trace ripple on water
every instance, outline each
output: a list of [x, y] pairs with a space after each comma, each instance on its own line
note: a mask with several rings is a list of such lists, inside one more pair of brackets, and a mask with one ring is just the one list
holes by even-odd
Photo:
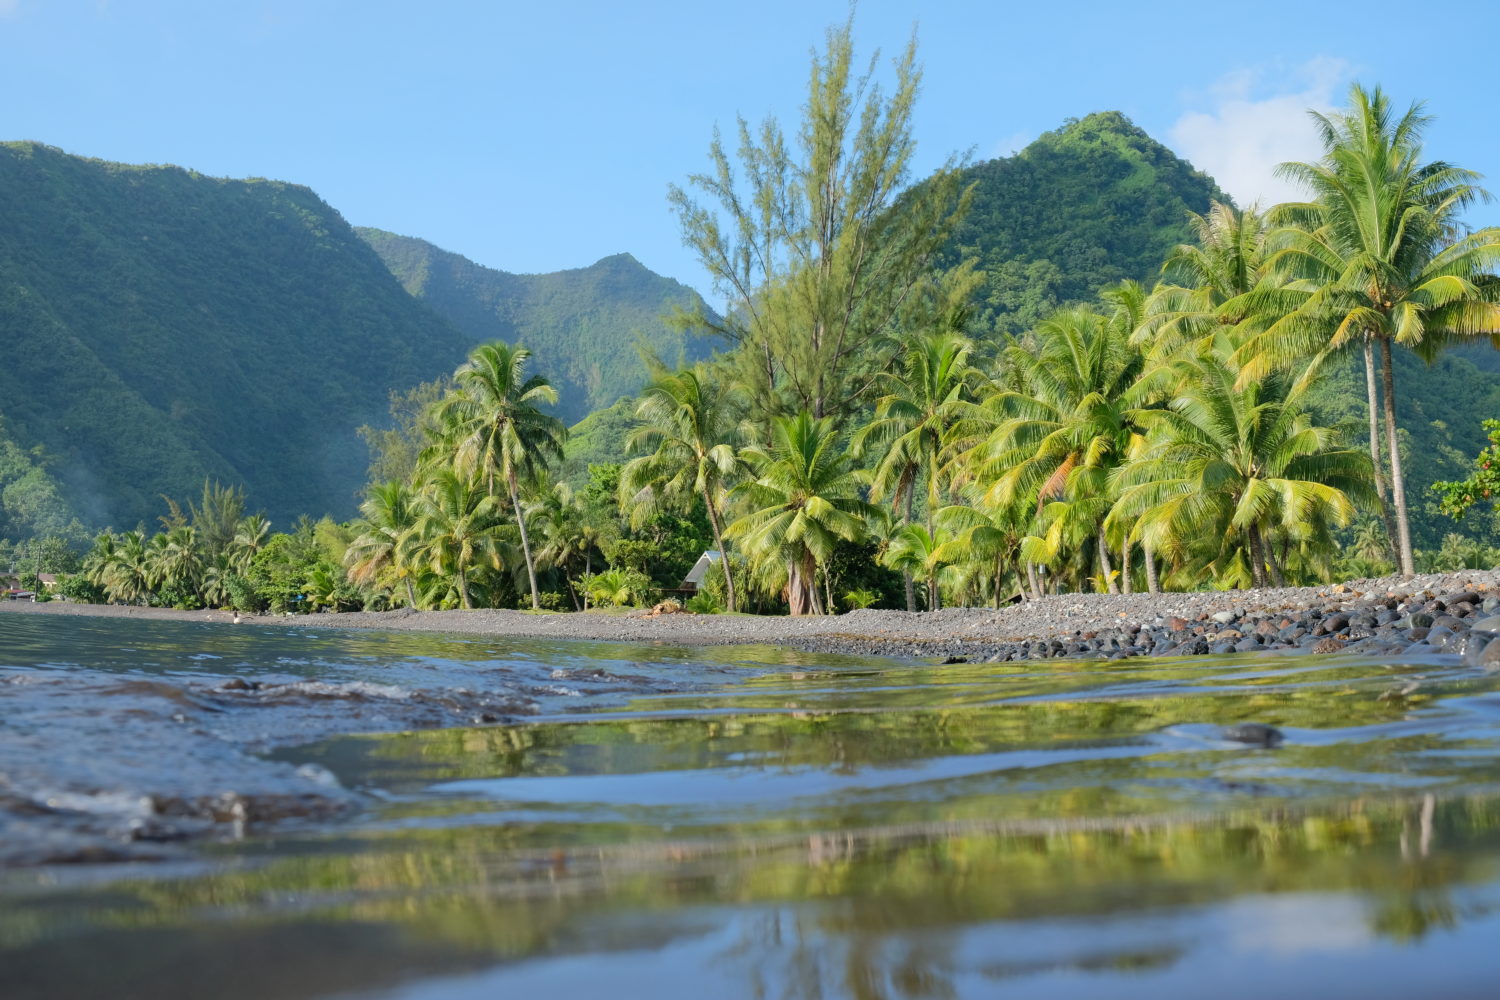
[[[86, 996], [110, 992], [89, 970], [151, 985], [156, 995], [477, 997], [528, 990], [553, 996], [642, 995], [868, 995], [1233, 996], [1236, 981], [1299, 996], [1312, 983], [1373, 998], [1423, 991], [1476, 996], [1493, 984], [1492, 940], [1500, 907], [1500, 678], [1450, 662], [1234, 659], [934, 666], [812, 657], [773, 650], [700, 650], [404, 636], [343, 636], [268, 629], [162, 630], [131, 624], [125, 644], [33, 634], [7, 646], [0, 679], [0, 820], [48, 845], [213, 859], [208, 869], [159, 868], [100, 885], [55, 874], [1, 883], [0, 995]], [[1285, 739], [1272, 747], [1225, 738], [1229, 728], [1248, 721], [1276, 727]], [[272, 810], [299, 802], [337, 803], [334, 812], [277, 817]], [[487, 708], [502, 721], [470, 725]]]

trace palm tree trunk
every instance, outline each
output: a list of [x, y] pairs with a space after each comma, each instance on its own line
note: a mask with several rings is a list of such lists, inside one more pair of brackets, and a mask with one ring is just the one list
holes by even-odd
[[519, 501], [518, 486], [514, 470], [512, 469], [508, 478], [509, 494], [519, 529], [525, 563], [527, 569], [533, 610], [540, 610], [539, 594], [526, 524], [526, 518]]
[[1253, 587], [1262, 588], [1266, 586], [1266, 582], [1263, 549], [1259, 530], [1257, 526], [1253, 524], [1248, 528], [1248, 545], [1250, 552], [1250, 559]]
[[1156, 562], [1151, 547], [1143, 543], [1142, 548], [1147, 580], [1148, 592], [1154, 594], [1161, 593], [1159, 578]]
[[1390, 548], [1393, 553], [1399, 550], [1397, 530], [1388, 501], [1387, 491], [1380, 452], [1380, 442], [1376, 378], [1372, 338], [1367, 333], [1363, 345], [1363, 355], [1367, 396], [1367, 412], [1369, 428], [1369, 445], [1372, 462], [1373, 481]]
[[1132, 594], [1131, 567], [1131, 547], [1129, 533], [1126, 532], [1122, 542], [1122, 555], [1121, 586], [1122, 594]]
[[1401, 575], [1409, 576], [1415, 573], [1405, 492], [1396, 423], [1394, 373], [1389, 339], [1382, 337], [1380, 342], [1384, 396], [1385, 428], [1390, 459], [1393, 504], [1395, 508], [1399, 545], [1398, 550]]
[[709, 492], [705, 486], [704, 493], [704, 498], [710, 521], [715, 543], [719, 551], [725, 579], [726, 601], [728, 612], [732, 613], [736, 612], [736, 598], [730, 564], [725, 550], [719, 516], [710, 497]]
[[416, 603], [412, 581], [410, 575], [403, 577], [408, 600], [408, 607], [415, 609]]
[[997, 611], [1001, 608], [1003, 579], [1003, 555], [997, 553], [994, 580], [994, 606]]
[[1276, 587], [1283, 588], [1287, 586], [1286, 580], [1281, 565], [1281, 561], [1277, 558], [1274, 542], [1268, 539], [1263, 541], [1266, 558], [1272, 581]]
[[1113, 576], [1113, 570], [1109, 556], [1109, 551], [1102, 529], [1097, 536], [1098, 546], [1098, 561], [1101, 574], [1105, 581], [1107, 593], [1118, 595], [1119, 591]]
[[1030, 585], [1031, 599], [1040, 601], [1041, 597], [1041, 593], [1039, 581], [1035, 564], [1028, 561], [1026, 565], [1027, 578]]
[[809, 597], [809, 582], [803, 576], [804, 568], [800, 560], [794, 559], [788, 562], [788, 575], [787, 594], [789, 613], [793, 616], [805, 616], [812, 613], [812, 602]]
[[472, 609], [467, 582], [466, 573], [461, 564], [458, 568], [457, 575], [461, 598], [461, 604], [464, 609]]
[[[915, 584], [914, 578], [909, 569], [904, 569], [902, 573], [905, 591], [906, 611], [913, 613], [917, 610]], [[902, 525], [911, 523], [913, 509], [913, 492], [909, 484], [906, 489], [905, 504], [905, 518]]]
[[[585, 552], [585, 578], [592, 576], [592, 545], [591, 543]], [[583, 592], [583, 609], [586, 610], [590, 607], [590, 595], [588, 590], [584, 587]]]
[[831, 589], [831, 575], [826, 568], [822, 572], [824, 584], [824, 591], [826, 602], [824, 613], [831, 615], [835, 613], [835, 606]]

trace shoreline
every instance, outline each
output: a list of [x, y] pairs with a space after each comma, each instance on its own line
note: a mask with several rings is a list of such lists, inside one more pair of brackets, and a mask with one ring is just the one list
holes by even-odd
[[[646, 611], [533, 613], [504, 609], [322, 613], [307, 615], [245, 617], [245, 623], [304, 627], [472, 634], [533, 639], [588, 640], [689, 646], [708, 645], [776, 644], [819, 653], [997, 661], [1059, 658], [1097, 659], [1241, 652], [1345, 652], [1379, 656], [1447, 654], [1480, 657], [1474, 647], [1500, 636], [1500, 570], [1468, 570], [1403, 578], [1395, 576], [1314, 587], [1128, 595], [1064, 594], [1000, 608], [951, 608], [928, 613], [865, 609], [824, 617], [668, 614], [653, 616]], [[75, 615], [232, 624], [232, 612], [46, 602], [39, 603], [0, 601], [0, 613]]]

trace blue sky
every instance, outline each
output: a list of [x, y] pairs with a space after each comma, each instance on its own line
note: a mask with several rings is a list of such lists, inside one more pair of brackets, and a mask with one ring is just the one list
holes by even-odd
[[[802, 103], [811, 51], [850, 8], [841, 0], [762, 0], [757, 4], [329, 0], [0, 0], [0, 139], [33, 139], [84, 155], [129, 162], [175, 163], [217, 176], [265, 176], [308, 184], [352, 222], [421, 237], [490, 266], [526, 273], [582, 266], [626, 250], [653, 269], [707, 290], [707, 280], [684, 248], [665, 199], [666, 187], [702, 167], [713, 127], [772, 114], [794, 126]], [[1274, 162], [1317, 155], [1304, 109], [1336, 107], [1352, 80], [1382, 84], [1401, 102], [1424, 98], [1437, 120], [1429, 132], [1428, 154], [1489, 174], [1500, 191], [1500, 144], [1486, 80], [1500, 26], [1500, 4], [1448, 2], [1439, 29], [1402, 28], [1425, 15], [1411, 3], [1296, 3], [864, 2], [855, 15], [861, 59], [879, 47], [886, 65], [916, 28], [925, 76], [916, 118], [919, 174], [956, 152], [982, 159], [1007, 153], [1069, 117], [1114, 108], [1214, 176], [1242, 202], [1282, 194], [1270, 174]], [[1476, 222], [1500, 221], [1492, 206], [1476, 211]]]

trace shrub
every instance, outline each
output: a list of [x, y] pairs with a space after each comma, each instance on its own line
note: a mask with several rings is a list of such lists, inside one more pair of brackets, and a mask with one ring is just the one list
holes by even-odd
[[58, 592], [72, 602], [101, 604], [106, 602], [106, 596], [102, 588], [92, 582], [82, 574], [71, 574], [59, 579]]
[[843, 599], [850, 609], [865, 609], [870, 607], [880, 600], [880, 595], [868, 589], [853, 589], [843, 594]]
[[725, 610], [725, 605], [711, 593], [699, 592], [687, 600], [684, 606], [686, 610], [700, 614], [719, 614]]
[[650, 579], [639, 570], [615, 568], [581, 578], [580, 584], [593, 603], [600, 606], [639, 606], [650, 603], [653, 591]]
[[251, 582], [244, 575], [234, 574], [227, 577], [226, 586], [232, 607], [240, 612], [249, 613], [258, 613], [266, 610], [267, 602], [256, 590]]

